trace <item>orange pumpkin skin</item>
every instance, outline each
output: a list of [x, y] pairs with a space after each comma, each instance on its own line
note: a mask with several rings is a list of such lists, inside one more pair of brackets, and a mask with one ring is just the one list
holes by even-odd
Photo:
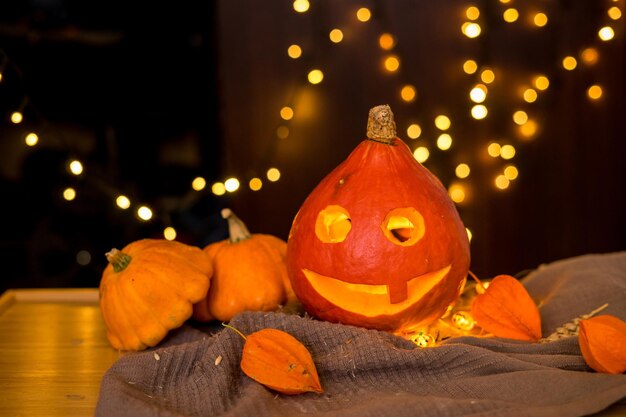
[[[407, 334], [413, 329], [430, 323], [443, 315], [448, 306], [456, 300], [467, 276], [470, 258], [467, 234], [452, 201], [438, 179], [416, 161], [408, 147], [397, 137], [386, 143], [366, 139], [310, 193], [294, 219], [288, 241], [287, 266], [293, 289], [309, 314], [324, 320]], [[408, 213], [412, 208], [421, 214], [423, 225], [414, 224], [419, 231], [417, 241], [405, 246], [392, 242], [383, 231], [388, 214], [399, 207]], [[349, 231], [342, 242], [323, 242], [316, 233], [316, 226], [323, 210], [329, 207], [342, 207], [349, 214]]]
[[114, 250], [107, 254], [109, 262], [104, 271], [100, 283], [99, 294], [100, 309], [107, 328], [107, 337], [115, 349], [134, 351], [157, 345], [166, 335], [169, 330], [179, 327], [193, 314], [193, 304], [205, 297], [210, 284], [209, 277], [213, 268], [201, 249], [178, 242], [161, 239], [143, 239], [129, 244], [120, 251]]

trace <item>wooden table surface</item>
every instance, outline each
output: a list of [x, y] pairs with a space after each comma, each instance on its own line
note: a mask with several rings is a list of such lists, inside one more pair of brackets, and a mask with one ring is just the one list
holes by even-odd
[[[106, 329], [98, 308], [98, 289], [37, 289], [33, 290], [9, 290], [0, 297], [0, 416], [45, 417], [93, 416], [98, 396], [100, 383], [104, 373], [121, 354], [112, 348], [106, 338]], [[626, 403], [614, 405], [597, 416], [626, 416]]]

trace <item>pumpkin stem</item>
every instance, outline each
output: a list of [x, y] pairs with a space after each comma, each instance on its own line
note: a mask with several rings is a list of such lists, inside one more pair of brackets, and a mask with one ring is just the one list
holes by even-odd
[[122, 252], [115, 248], [105, 254], [108, 262], [113, 265], [114, 272], [118, 273], [126, 269], [126, 267], [131, 263], [132, 257]]
[[394, 119], [394, 117], [389, 105], [380, 105], [370, 109], [367, 124], [367, 137], [372, 140], [386, 144], [390, 144], [396, 137], [396, 125]]
[[250, 238], [251, 234], [242, 220], [237, 217], [230, 209], [224, 208], [221, 212], [222, 217], [228, 221], [230, 241], [232, 243], [236, 243]]
[[222, 322], [222, 326], [223, 326], [230, 329], [234, 331], [239, 335], [245, 340], [247, 340], [247, 337], [240, 331], [234, 327]]

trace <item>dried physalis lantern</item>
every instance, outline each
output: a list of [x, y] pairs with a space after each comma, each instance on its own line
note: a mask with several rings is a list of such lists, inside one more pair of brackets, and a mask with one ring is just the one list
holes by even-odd
[[415, 160], [408, 146], [396, 136], [395, 122], [389, 106], [379, 106], [370, 110], [366, 139], [311, 192], [295, 217], [288, 240], [287, 265], [293, 289], [308, 312], [321, 319], [406, 334], [412, 333], [440, 317], [457, 298], [467, 275], [470, 258], [467, 234], [453, 203], [439, 180]]
[[626, 322], [623, 321], [612, 315], [603, 315], [580, 321], [580, 327], [578, 339], [581, 351], [585, 361], [590, 367], [598, 372], [614, 374], [620, 374], [626, 371]]

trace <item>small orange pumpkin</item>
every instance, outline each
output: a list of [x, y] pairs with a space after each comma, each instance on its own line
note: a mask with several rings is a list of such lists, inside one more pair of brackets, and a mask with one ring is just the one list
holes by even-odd
[[169, 330], [179, 327], [193, 314], [193, 304], [205, 297], [210, 284], [209, 278], [212, 268], [210, 263], [201, 249], [178, 242], [159, 239], [143, 239], [129, 244], [121, 250], [113, 249], [105, 255], [109, 263], [103, 272], [99, 289], [100, 307], [107, 329], [107, 337], [114, 348], [122, 350], [141, 350], [157, 344], [165, 337]]
[[288, 240], [287, 263], [293, 288], [304, 307], [310, 314], [325, 320], [396, 332], [400, 334], [408, 333], [439, 318], [450, 304], [456, 300], [465, 281], [470, 262], [469, 243], [465, 229], [447, 192], [437, 178], [415, 160], [408, 146], [397, 137], [392, 113], [389, 106], [379, 106], [370, 110], [366, 140], [362, 141], [344, 162], [327, 175], [305, 200], [293, 222]]
[[211, 287], [205, 299], [194, 305], [194, 319], [201, 321], [209, 321], [215, 319], [229, 322], [235, 314], [248, 310], [265, 311], [276, 310], [280, 306], [297, 300], [290, 284], [285, 263], [286, 242], [274, 236], [265, 234], [251, 234], [243, 222], [229, 209], [223, 209], [221, 215], [228, 221], [230, 238], [222, 241], [209, 244], [204, 250], [213, 267]]

